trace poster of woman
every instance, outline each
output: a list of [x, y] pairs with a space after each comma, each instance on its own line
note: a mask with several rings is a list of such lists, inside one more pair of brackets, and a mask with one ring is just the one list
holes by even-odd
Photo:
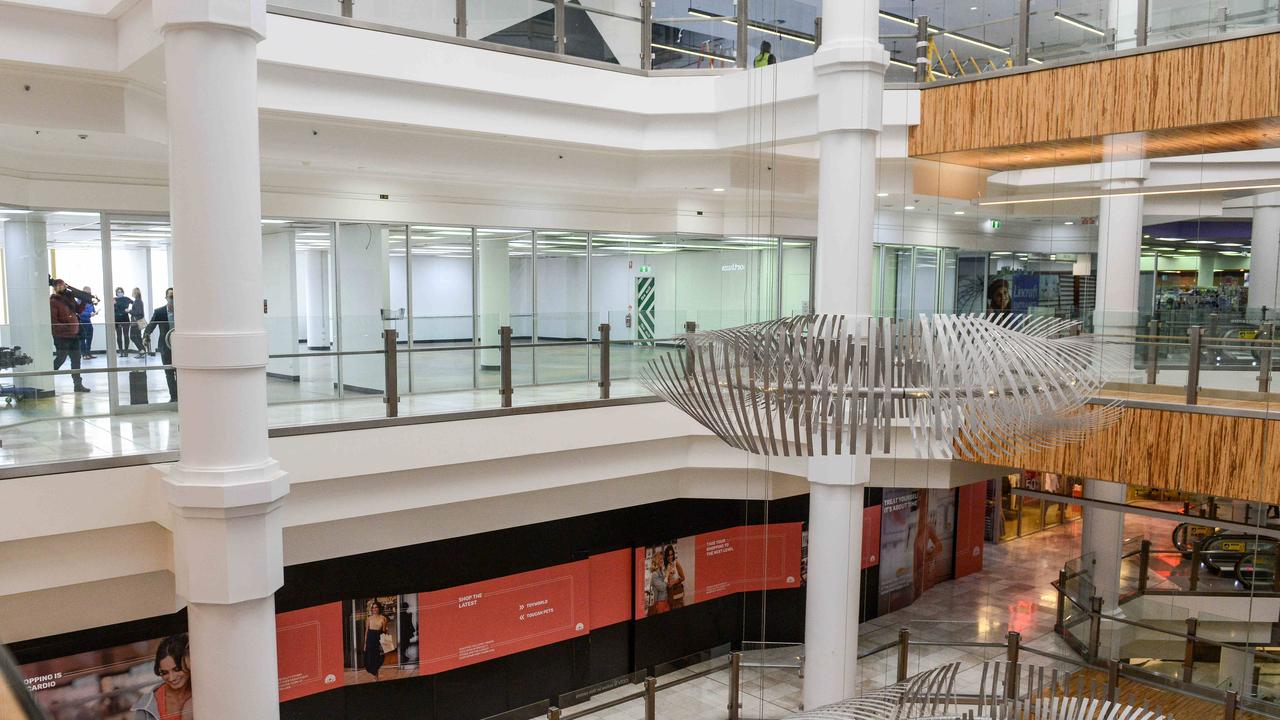
[[187, 634], [181, 633], [164, 638], [140, 642], [23, 665], [20, 669], [26, 684], [51, 720], [185, 720], [193, 717], [194, 709], [191, 687], [192, 670]]
[[690, 536], [651, 546], [645, 547], [643, 561], [644, 571], [641, 586], [644, 597], [643, 605], [645, 618], [683, 607], [694, 602], [694, 537]]
[[418, 649], [417, 608], [418, 599], [416, 594], [365, 597], [353, 600], [348, 610], [345, 632], [348, 638], [345, 659], [344, 683], [348, 685], [397, 679], [416, 675], [419, 661]]

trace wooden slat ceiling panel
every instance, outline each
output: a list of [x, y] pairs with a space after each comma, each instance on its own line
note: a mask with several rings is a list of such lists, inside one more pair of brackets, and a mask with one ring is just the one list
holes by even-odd
[[1276, 33], [925, 89], [922, 93], [921, 124], [910, 129], [910, 155], [993, 170], [1006, 170], [1100, 160], [1103, 137], [1121, 135], [1133, 158], [1280, 147], [1280, 52], [1280, 35]]

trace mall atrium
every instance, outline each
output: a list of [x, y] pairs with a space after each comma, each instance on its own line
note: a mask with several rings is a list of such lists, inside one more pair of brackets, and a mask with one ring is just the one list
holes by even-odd
[[1280, 0], [271, 0], [0, 0], [0, 720], [816, 720], [1196, 720], [1280, 718], [1280, 405], [1280, 346]]

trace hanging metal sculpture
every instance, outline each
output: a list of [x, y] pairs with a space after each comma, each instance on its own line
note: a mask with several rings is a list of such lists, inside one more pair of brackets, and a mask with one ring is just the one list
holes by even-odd
[[802, 456], [889, 452], [894, 428], [909, 428], [917, 456], [936, 458], [975, 457], [998, 459], [1019, 451], [1070, 443], [1117, 420], [1119, 412], [1114, 406], [1086, 407], [1109, 375], [1112, 363], [1100, 342], [1078, 334], [1076, 321], [1018, 315], [924, 315], [912, 322], [814, 314], [685, 336], [685, 353], [665, 355], [647, 362], [640, 381], [658, 396], [675, 405], [732, 446], [760, 455]]

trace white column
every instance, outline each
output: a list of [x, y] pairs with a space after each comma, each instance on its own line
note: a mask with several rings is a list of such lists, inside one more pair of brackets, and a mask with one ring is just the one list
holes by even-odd
[[[1118, 332], [1134, 329], [1138, 321], [1138, 294], [1143, 217], [1143, 197], [1135, 194], [1106, 195], [1101, 199], [1098, 226], [1098, 259], [1095, 316], [1095, 332], [1113, 329]], [[1103, 182], [1103, 192], [1134, 193], [1141, 189], [1141, 177], [1118, 177]], [[1115, 163], [1115, 165], [1130, 165], [1130, 163]], [[1129, 167], [1128, 172], [1138, 172]]]
[[[1103, 599], [1104, 610], [1115, 611], [1118, 607], [1122, 548], [1124, 536], [1124, 513], [1115, 511], [1085, 506], [1083, 513], [1082, 544], [1082, 555], [1093, 557], [1093, 582], [1097, 595]], [[1125, 502], [1127, 488], [1125, 484], [1096, 480], [1085, 480], [1084, 498], [1122, 504]]]
[[1210, 288], [1214, 286], [1214, 273], [1216, 262], [1216, 256], [1206, 252], [1199, 256], [1197, 282], [1197, 287], [1204, 288]]
[[[882, 121], [883, 80], [889, 57], [878, 41], [878, 3], [867, 0], [845, 0], [824, 6], [824, 42], [813, 58], [819, 97], [818, 126], [820, 137], [818, 239], [816, 246], [815, 312], [865, 316], [871, 314], [877, 143]], [[869, 455], [812, 458], [809, 464], [810, 498], [808, 582], [806, 594], [806, 668], [803, 695], [804, 707], [810, 710], [854, 696], [858, 692], [856, 664], [860, 589], [863, 486], [869, 479]]]
[[1248, 283], [1248, 310], [1260, 312], [1263, 306], [1268, 308], [1268, 319], [1276, 319], [1275, 309], [1280, 305], [1280, 299], [1277, 295], [1277, 275], [1280, 271], [1280, 192], [1274, 192], [1256, 196], [1252, 225], [1250, 269]]
[[[477, 255], [478, 269], [477, 315], [479, 326], [480, 345], [491, 346], [499, 344], [498, 328], [510, 325], [510, 276], [508, 239], [504, 238], [488, 238], [480, 237]], [[494, 350], [481, 350], [481, 365], [483, 369], [498, 369], [500, 365], [500, 351]]]
[[[4, 215], [4, 266], [9, 327], [3, 344], [18, 346], [33, 359], [33, 364], [15, 370], [44, 371], [52, 370], [53, 346], [49, 305], [49, 269], [46, 228], [44, 219], [27, 215]], [[53, 390], [53, 376], [23, 378], [19, 384], [49, 393]]]
[[303, 290], [305, 301], [306, 344], [310, 350], [331, 350], [329, 280], [329, 272], [328, 251], [310, 250], [305, 253], [305, 286]]
[[180, 461], [167, 471], [166, 482], [173, 511], [174, 567], [177, 595], [188, 603], [196, 719], [279, 718], [273, 593], [283, 582], [280, 506], [289, 484], [268, 452], [266, 410], [267, 337], [263, 320], [256, 47], [266, 29], [263, 0], [154, 0], [153, 16], [164, 37], [175, 304], [174, 361], [178, 368], [179, 412], [182, 430]]

